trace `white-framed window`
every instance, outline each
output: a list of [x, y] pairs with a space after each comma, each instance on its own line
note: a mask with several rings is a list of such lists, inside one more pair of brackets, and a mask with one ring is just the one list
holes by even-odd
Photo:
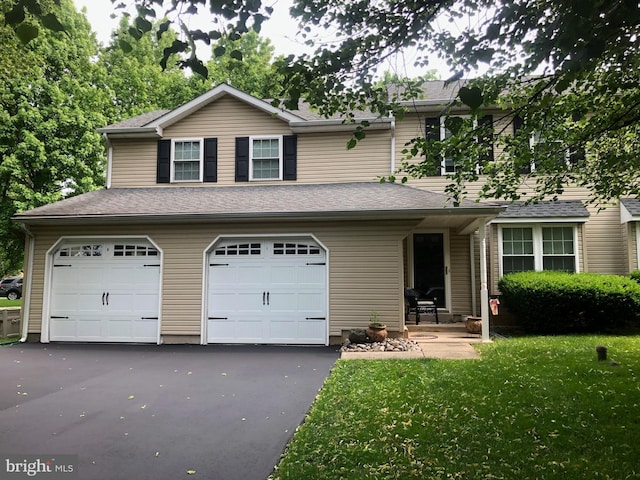
[[[444, 157], [442, 161], [441, 168], [441, 175], [447, 175], [456, 173], [457, 166], [453, 158]], [[451, 131], [446, 128], [445, 123], [447, 117], [445, 116], [440, 117], [441, 121], [440, 128], [440, 138], [444, 140], [445, 139], [451, 137]], [[472, 117], [469, 115], [455, 115], [450, 118], [460, 118], [464, 120], [467, 120]], [[474, 128], [476, 127], [477, 123], [474, 119]]]
[[[553, 159], [555, 163], [559, 165], [563, 163], [569, 164], [570, 160], [570, 151], [560, 140], [547, 140], [542, 133], [536, 130], [532, 135], [529, 141], [531, 151], [540, 150], [542, 156]], [[532, 162], [528, 172], [534, 172], [536, 168], [535, 162]]]
[[250, 161], [249, 168], [249, 180], [282, 180], [283, 160], [282, 136], [255, 136], [250, 138], [249, 147], [249, 157]]
[[[478, 133], [474, 139], [478, 144], [486, 148], [486, 152], [481, 155], [475, 166], [475, 170], [478, 175], [483, 173], [483, 163], [493, 161], [493, 115], [485, 115], [480, 117], [473, 117], [473, 121], [472, 128]], [[446, 119], [460, 119], [463, 121], [467, 121], [472, 118], [471, 115], [452, 115], [440, 117], [440, 138], [443, 140], [451, 136], [451, 132], [446, 126]], [[446, 156], [442, 159], [440, 175], [450, 175], [455, 173], [459, 167], [454, 159]], [[489, 133], [484, 130], [487, 123], [491, 127]]]
[[577, 233], [575, 225], [557, 224], [502, 224], [499, 229], [500, 272], [501, 276], [509, 273], [534, 270], [538, 271], [549, 270], [572, 272], [578, 272]]
[[172, 139], [171, 162], [171, 178], [173, 182], [202, 182], [203, 148], [203, 139]]

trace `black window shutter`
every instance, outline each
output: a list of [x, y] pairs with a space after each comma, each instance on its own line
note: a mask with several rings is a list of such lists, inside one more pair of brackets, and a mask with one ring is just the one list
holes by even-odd
[[571, 164], [575, 165], [585, 160], [586, 155], [585, 153], [585, 149], [580, 147], [577, 147], [576, 149], [570, 152], [569, 160]]
[[171, 140], [158, 140], [157, 147], [157, 183], [170, 183], [170, 178], [171, 146]]
[[515, 115], [513, 118], [513, 130], [515, 136], [523, 125], [523, 120], [519, 115]]
[[[523, 127], [524, 123], [523, 118], [516, 114], [513, 118], [513, 129], [514, 135], [517, 135], [520, 129]], [[530, 163], [529, 165], [525, 165], [521, 166], [519, 170], [521, 174], [530, 174], [532, 170]]]
[[425, 120], [425, 137], [427, 141], [437, 141], [441, 140], [440, 121], [440, 117], [427, 117]]
[[[441, 134], [440, 125], [441, 121], [440, 117], [426, 117], [425, 120], [425, 138], [427, 142], [434, 141], [441, 141]], [[439, 176], [441, 175], [442, 158], [434, 159], [434, 175]]]
[[204, 138], [204, 169], [203, 182], [217, 182], [217, 138]]
[[[483, 165], [494, 160], [494, 150], [493, 146], [494, 142], [493, 123], [493, 115], [485, 115], [480, 118], [478, 123], [482, 131], [478, 140], [483, 148], [483, 152], [480, 154], [479, 161], [479, 166], [481, 171]], [[484, 131], [484, 127], [488, 126], [488, 131]]]
[[235, 182], [249, 182], [249, 137], [237, 137], [236, 142], [235, 174]]
[[297, 135], [283, 136], [283, 176], [283, 180], [297, 180]]

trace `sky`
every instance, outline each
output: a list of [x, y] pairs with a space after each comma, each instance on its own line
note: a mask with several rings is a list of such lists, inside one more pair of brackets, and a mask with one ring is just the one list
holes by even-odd
[[[298, 30], [296, 21], [287, 15], [293, 0], [273, 0], [274, 11], [270, 19], [262, 25], [261, 37], [270, 39], [275, 49], [275, 55], [299, 54], [305, 52], [310, 52], [300, 39], [295, 39]], [[111, 31], [116, 28], [121, 15], [120, 11], [116, 12], [110, 0], [73, 0], [79, 11], [85, 6], [87, 17], [97, 35], [98, 40], [105, 45], [109, 42]], [[412, 58], [410, 54], [403, 58], [397, 58], [394, 63], [386, 65], [382, 68], [412, 77], [426, 73], [415, 69], [412, 65]], [[437, 69], [441, 78], [448, 78], [449, 71], [443, 62], [434, 62], [433, 67]], [[209, 50], [203, 45], [198, 55], [204, 59]], [[194, 18], [192, 27], [201, 28], [206, 31], [210, 29], [204, 27], [205, 23], [198, 25]], [[119, 17], [111, 20], [110, 15], [115, 12]]]

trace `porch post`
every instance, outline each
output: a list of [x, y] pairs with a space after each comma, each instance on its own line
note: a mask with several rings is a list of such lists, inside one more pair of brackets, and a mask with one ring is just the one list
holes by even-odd
[[490, 342], [489, 333], [489, 306], [488, 285], [487, 260], [486, 229], [486, 224], [484, 221], [480, 227], [479, 231], [480, 235], [480, 280], [481, 284], [480, 293], [481, 307], [482, 329], [482, 342]]

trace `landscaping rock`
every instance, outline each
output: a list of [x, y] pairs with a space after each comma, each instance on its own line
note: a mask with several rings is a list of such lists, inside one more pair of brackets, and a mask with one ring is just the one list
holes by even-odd
[[397, 338], [387, 338], [385, 342], [362, 343], [354, 343], [347, 339], [339, 351], [343, 352], [395, 352], [420, 351], [421, 349], [418, 343], [412, 340]]

